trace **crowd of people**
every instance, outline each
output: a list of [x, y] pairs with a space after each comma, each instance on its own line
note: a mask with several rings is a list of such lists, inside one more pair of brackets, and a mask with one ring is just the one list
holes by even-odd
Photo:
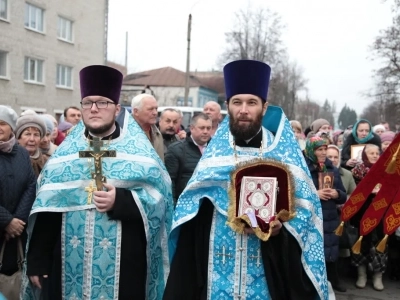
[[[80, 71], [81, 107], [72, 106], [65, 109], [61, 122], [50, 115], [25, 110], [19, 117], [10, 107], [0, 106], [0, 224], [2, 231], [0, 246], [4, 251], [0, 265], [0, 273], [9, 276], [21, 271], [17, 252], [20, 245], [27, 251], [21, 290], [21, 299], [263, 299], [331, 299], [328, 280], [335, 291], [344, 292], [342, 260], [351, 257], [351, 265], [357, 269], [356, 287], [366, 287], [368, 271], [373, 275], [373, 288], [379, 291], [384, 289], [382, 278], [390, 259], [392, 263], [390, 278], [400, 280], [400, 234], [392, 236], [389, 245], [383, 253], [377, 252], [375, 246], [383, 237], [382, 227], [378, 227], [363, 239], [360, 254], [353, 253], [349, 247], [340, 247], [340, 237], [333, 232], [339, 225], [342, 206], [396, 136], [385, 121], [373, 127], [368, 120], [360, 120], [345, 130], [334, 130], [327, 120], [317, 119], [304, 130], [297, 120], [288, 121], [280, 107], [269, 106], [266, 100], [271, 69], [264, 63], [242, 59], [226, 65], [224, 69], [228, 117], [222, 121], [220, 105], [215, 101], [206, 102], [202, 112], [193, 116], [187, 129], [182, 126], [182, 112], [169, 107], [158, 115], [155, 95], [140, 94], [131, 99], [132, 114], [118, 104], [123, 75], [108, 66], [89, 66]], [[265, 222], [255, 207], [239, 215], [239, 206], [260, 194], [268, 200], [273, 197], [263, 183], [251, 188], [242, 188], [246, 177], [262, 179], [276, 178], [279, 186], [274, 210]], [[381, 187], [376, 186], [361, 209], [348, 224], [358, 229], [362, 217]]]
[[[304, 151], [308, 164], [313, 180], [316, 185], [324, 214], [325, 252], [328, 273], [328, 277], [334, 289], [341, 292], [345, 292], [346, 288], [339, 279], [338, 273], [345, 275], [349, 269], [348, 262], [357, 269], [356, 288], [366, 288], [368, 274], [371, 274], [373, 288], [381, 292], [384, 288], [382, 277], [389, 264], [388, 260], [390, 259], [390, 271], [389, 278], [395, 280], [400, 279], [400, 250], [399, 246], [400, 236], [400, 229], [391, 237], [389, 245], [383, 253], [376, 251], [376, 246], [384, 236], [382, 221], [373, 231], [363, 238], [360, 253], [353, 253], [351, 249], [340, 246], [340, 238], [334, 232], [339, 225], [342, 205], [364, 178], [382, 154], [390, 145], [395, 138], [397, 133], [391, 131], [388, 123], [384, 121], [374, 126], [367, 120], [362, 119], [343, 130], [332, 130], [332, 126], [326, 119], [317, 119], [303, 132], [300, 123], [295, 120], [291, 121], [292, 128], [300, 145]], [[315, 173], [316, 167], [320, 173], [326, 172], [333, 164], [335, 173], [334, 187], [341, 195], [327, 199], [324, 194], [325, 189], [318, 189], [318, 183]], [[361, 219], [380, 189], [379, 185], [371, 188], [371, 192], [362, 207], [350, 220], [350, 225], [359, 231]], [[345, 263], [340, 264], [340, 270], [338, 270], [338, 262], [341, 258]], [[334, 263], [334, 271], [330, 271], [330, 266]], [[336, 176], [340, 175], [340, 179]]]

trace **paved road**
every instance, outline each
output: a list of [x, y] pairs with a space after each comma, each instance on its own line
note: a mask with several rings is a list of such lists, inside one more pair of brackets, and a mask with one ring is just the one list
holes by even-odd
[[336, 299], [339, 300], [389, 300], [400, 299], [400, 281], [392, 281], [387, 278], [384, 278], [383, 283], [385, 287], [384, 291], [379, 292], [374, 290], [372, 286], [372, 281], [368, 280], [367, 286], [363, 289], [359, 289], [355, 287], [353, 279], [347, 277], [344, 281], [346, 282], [347, 292], [343, 293], [336, 292]]

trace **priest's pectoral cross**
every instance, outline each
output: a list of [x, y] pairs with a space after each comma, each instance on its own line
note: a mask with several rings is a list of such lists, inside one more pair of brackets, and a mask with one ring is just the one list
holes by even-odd
[[79, 158], [94, 158], [94, 173], [91, 174], [93, 179], [95, 180], [97, 190], [103, 190], [103, 183], [106, 182], [106, 179], [102, 172], [102, 158], [111, 157], [116, 157], [116, 150], [101, 150], [101, 148], [104, 144], [102, 140], [97, 137], [93, 137], [93, 140], [90, 141], [90, 146], [94, 150], [79, 151]]
[[222, 256], [222, 264], [225, 264], [226, 262], [226, 257], [234, 257], [234, 255], [230, 254], [226, 254], [226, 250], [225, 246], [222, 246], [222, 253], [215, 253], [216, 256]]
[[88, 187], [85, 187], [85, 191], [89, 193], [88, 194], [87, 204], [91, 204], [92, 203], [93, 193], [94, 191], [98, 191], [97, 190], [96, 186], [94, 186], [92, 180], [90, 184]]
[[256, 264], [258, 268], [261, 264], [261, 261], [260, 248], [257, 253], [257, 256], [249, 256], [249, 258], [253, 259], [257, 259], [257, 260]]

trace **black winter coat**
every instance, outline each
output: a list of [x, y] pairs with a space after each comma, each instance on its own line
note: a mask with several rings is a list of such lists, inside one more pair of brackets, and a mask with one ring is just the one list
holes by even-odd
[[[337, 191], [340, 196], [336, 199], [332, 199], [327, 201], [321, 200], [322, 211], [323, 215], [324, 243], [324, 250], [326, 262], [334, 262], [338, 259], [339, 251], [339, 238], [334, 232], [340, 223], [339, 216], [336, 205], [345, 203], [347, 198], [346, 192], [341, 179], [340, 174], [338, 169], [332, 165], [332, 162], [328, 159], [326, 159], [325, 164], [328, 172], [334, 172], [334, 179], [333, 186]], [[311, 174], [312, 179], [315, 186], [318, 191], [319, 186], [318, 179], [318, 175], [319, 171], [311, 161], [306, 156], [306, 161]]]
[[[10, 153], [0, 152], [0, 228], [1, 232], [0, 241], [0, 249], [3, 244], [5, 229], [13, 218], [17, 218], [27, 223], [30, 211], [35, 198], [36, 190], [36, 179], [32, 167], [28, 152], [22, 147], [16, 144]], [[16, 239], [11, 239], [6, 245], [1, 273], [11, 273], [17, 270], [17, 243]], [[26, 237], [25, 230], [22, 235], [23, 247], [25, 247]]]
[[[357, 145], [360, 143], [357, 143], [352, 134], [349, 134], [345, 141], [344, 142], [343, 148], [341, 152], [341, 166], [346, 169], [350, 170], [354, 167], [350, 167], [346, 165], [347, 161], [351, 158], [351, 146], [353, 145]], [[378, 146], [381, 153], [382, 150], [381, 147], [381, 140], [379, 136], [374, 133], [373, 132], [373, 136], [368, 142], [367, 140], [366, 144], [373, 144]]]
[[175, 204], [180, 195], [186, 186], [192, 175], [202, 155], [197, 145], [193, 141], [191, 137], [190, 133], [188, 133], [186, 139], [176, 142], [170, 145], [165, 156], [165, 165], [170, 176], [172, 181], [172, 190], [174, 202]]

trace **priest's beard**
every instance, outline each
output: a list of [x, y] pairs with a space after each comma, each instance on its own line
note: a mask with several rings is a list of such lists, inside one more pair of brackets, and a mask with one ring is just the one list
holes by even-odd
[[261, 127], [262, 119], [263, 115], [260, 112], [252, 122], [248, 123], [248, 125], [241, 125], [240, 126], [239, 121], [244, 119], [242, 119], [234, 118], [234, 117], [230, 115], [229, 122], [230, 131], [235, 138], [237, 139], [244, 140], [248, 140], [254, 137], [259, 131]]
[[113, 120], [108, 123], [102, 125], [102, 126], [94, 128], [87, 124], [85, 124], [86, 127], [89, 132], [90, 133], [99, 136], [106, 133], [110, 131], [113, 126], [115, 122], [114, 120]]

